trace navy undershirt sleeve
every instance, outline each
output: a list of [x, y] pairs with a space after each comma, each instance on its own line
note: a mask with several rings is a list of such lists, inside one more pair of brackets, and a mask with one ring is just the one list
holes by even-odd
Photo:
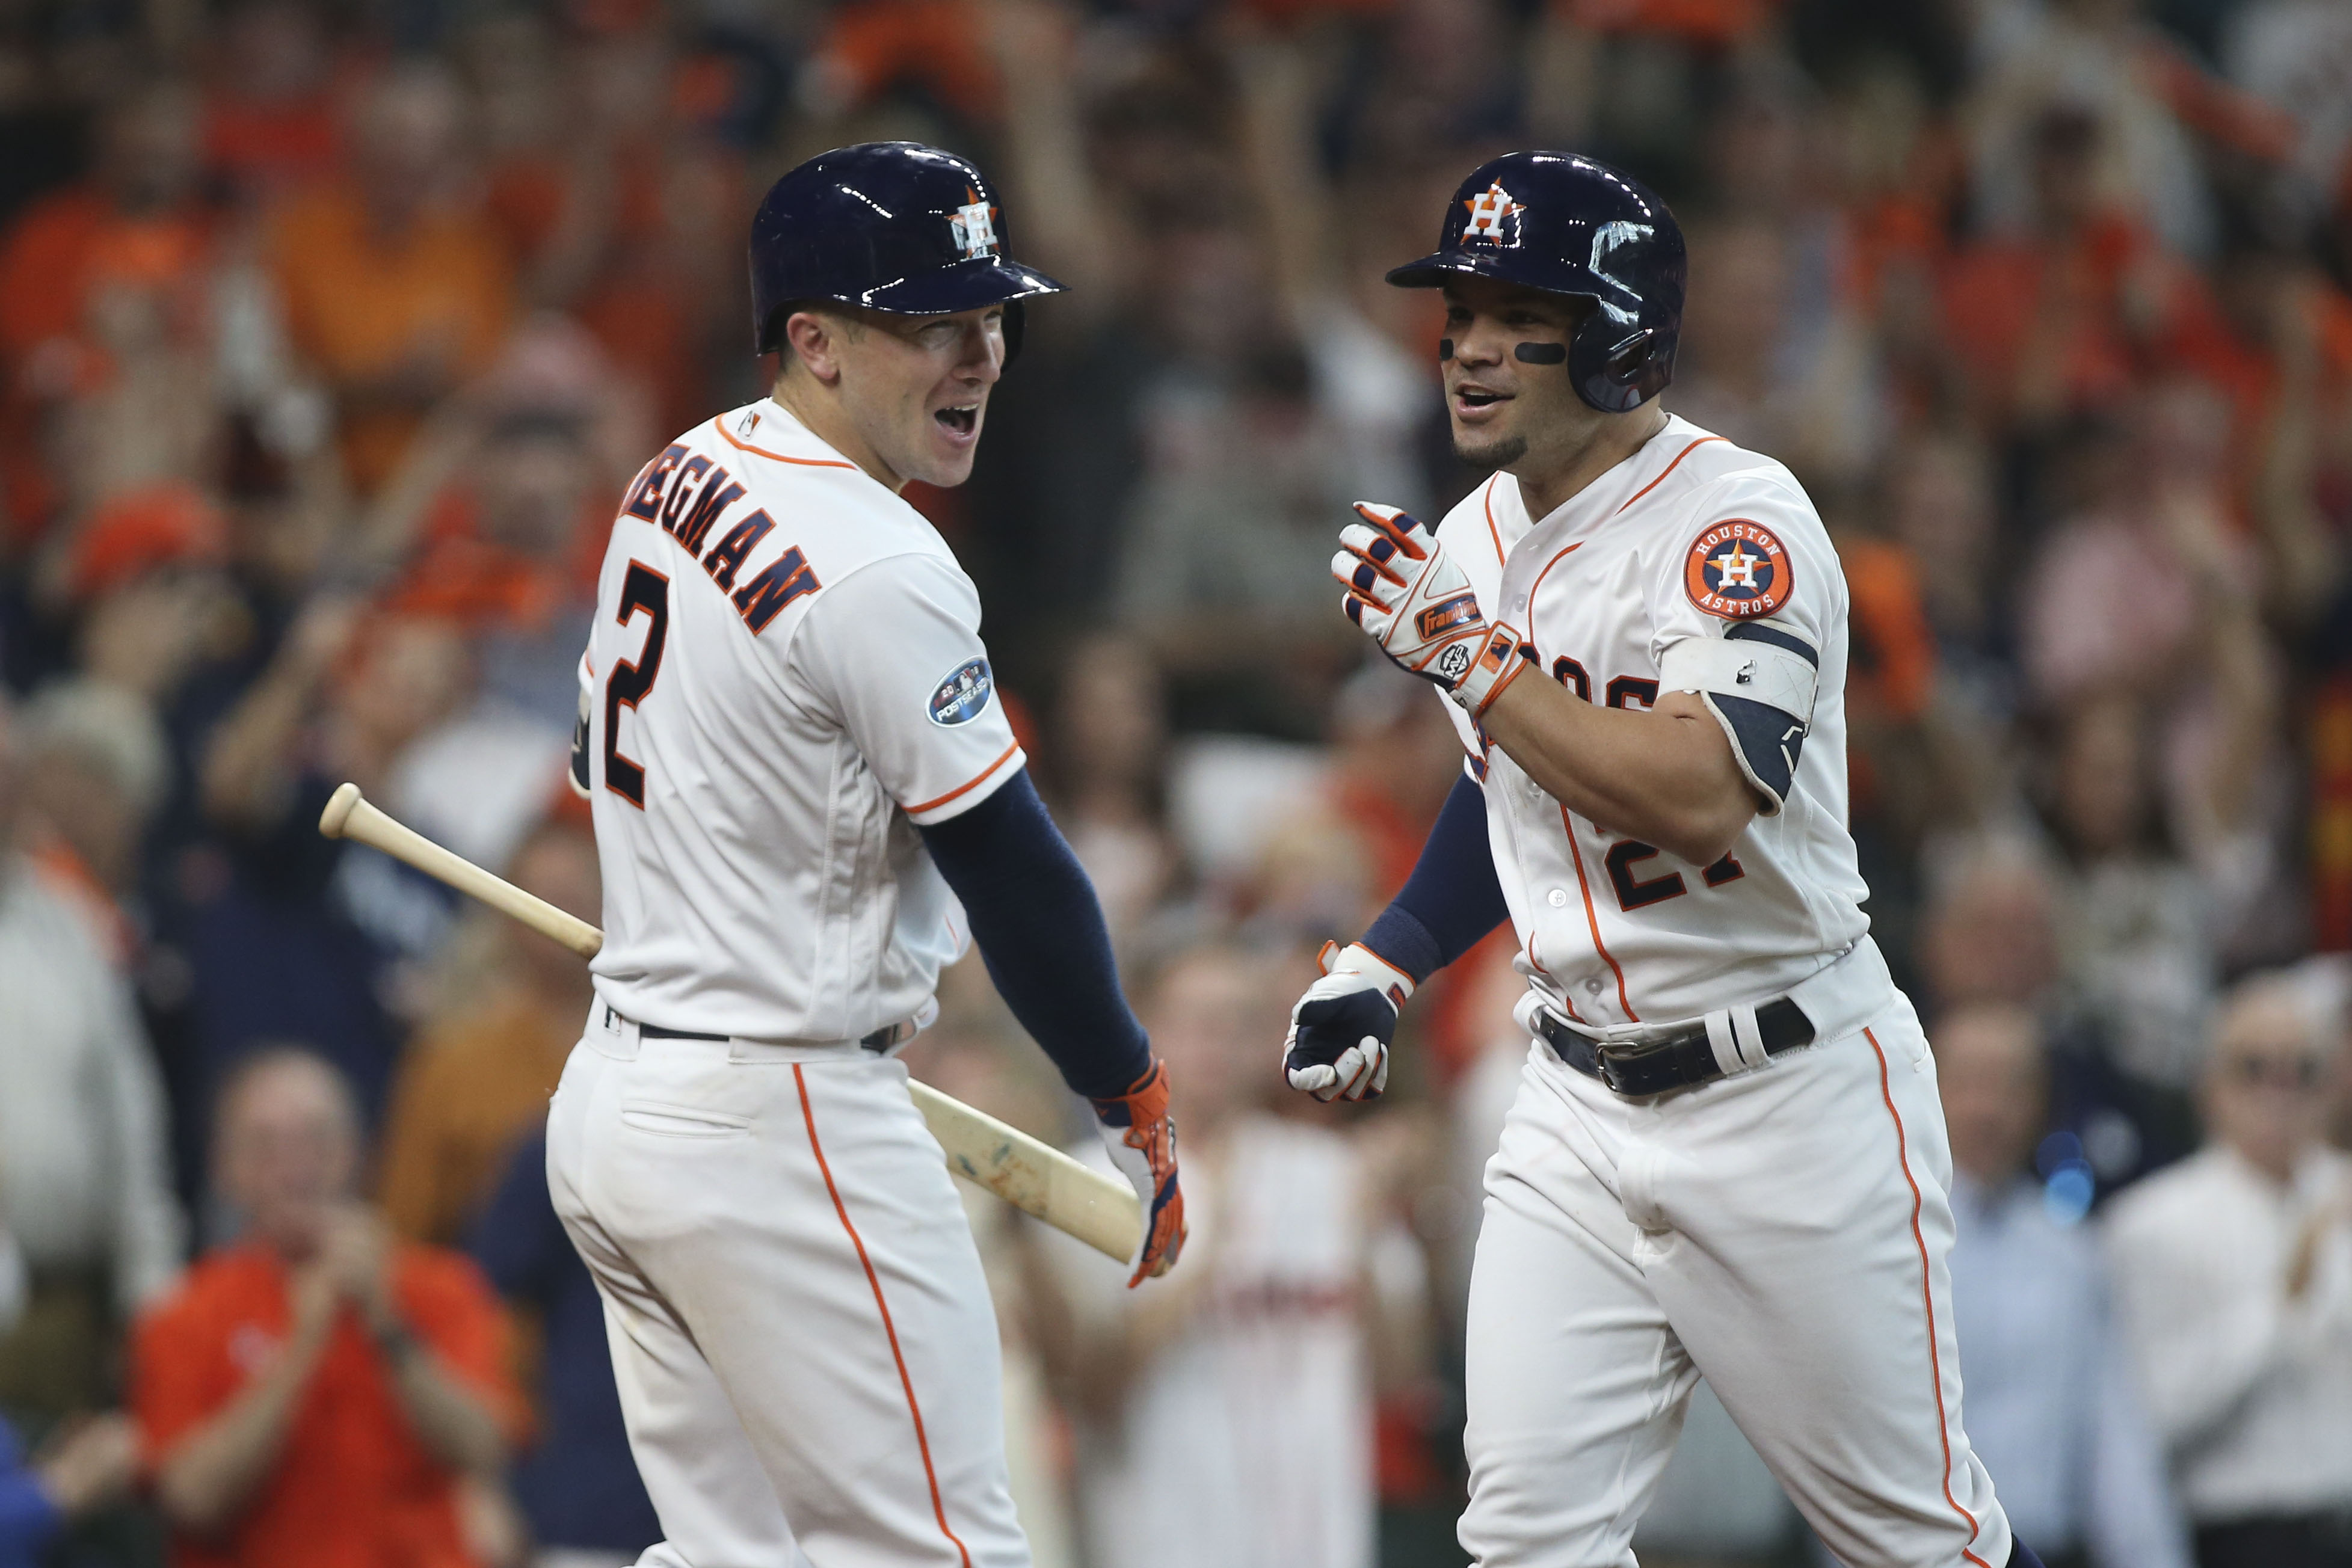
[[1018, 1022], [1038, 1041], [1073, 1091], [1096, 1099], [1120, 1095], [1140, 1081], [1151, 1065], [1148, 1039], [1120, 991], [1108, 928], [1092, 883], [1046, 810], [1024, 768], [971, 810], [919, 830], [941, 874], [962, 904], [989, 974]]
[[1412, 977], [1416, 986], [1467, 951], [1509, 916], [1491, 850], [1482, 787], [1465, 775], [1456, 779], [1404, 887], [1360, 939], [1362, 945]]

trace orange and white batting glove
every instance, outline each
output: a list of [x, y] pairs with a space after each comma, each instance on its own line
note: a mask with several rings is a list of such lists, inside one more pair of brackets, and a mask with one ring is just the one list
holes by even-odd
[[1145, 1219], [1143, 1240], [1133, 1261], [1130, 1290], [1146, 1279], [1166, 1273], [1176, 1263], [1187, 1236], [1182, 1196], [1178, 1177], [1175, 1131], [1170, 1111], [1169, 1074], [1164, 1063], [1155, 1058], [1146, 1074], [1120, 1096], [1090, 1100], [1112, 1163], [1133, 1185], [1142, 1203]]
[[1424, 522], [1394, 507], [1360, 502], [1354, 507], [1361, 521], [1346, 527], [1331, 565], [1332, 575], [1344, 586], [1343, 610], [1402, 669], [1440, 685], [1475, 719], [1526, 665], [1519, 634], [1507, 625], [1490, 625], [1465, 573], [1446, 554]]
[[1385, 1088], [1391, 1043], [1402, 1005], [1416, 988], [1414, 979], [1359, 943], [1342, 949], [1328, 941], [1318, 956], [1325, 974], [1308, 988], [1294, 1009], [1284, 1043], [1283, 1069], [1289, 1086], [1323, 1101], [1376, 1099]]

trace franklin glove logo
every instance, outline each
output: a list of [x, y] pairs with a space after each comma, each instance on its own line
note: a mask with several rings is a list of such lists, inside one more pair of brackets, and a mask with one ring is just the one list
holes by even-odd
[[1478, 619], [1481, 613], [1475, 594], [1461, 594], [1454, 598], [1427, 607], [1419, 612], [1415, 619], [1416, 631], [1423, 641], [1435, 641], [1447, 632]]

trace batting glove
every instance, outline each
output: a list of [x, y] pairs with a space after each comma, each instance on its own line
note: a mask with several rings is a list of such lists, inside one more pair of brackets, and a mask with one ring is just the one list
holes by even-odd
[[1337, 1098], [1368, 1100], [1379, 1097], [1385, 1086], [1391, 1043], [1402, 1007], [1416, 988], [1413, 979], [1358, 943], [1342, 949], [1328, 941], [1318, 956], [1325, 974], [1307, 989], [1294, 1009], [1285, 1041], [1283, 1066], [1289, 1085], [1326, 1103]]
[[1169, 1076], [1165, 1064], [1155, 1058], [1148, 1072], [1122, 1095], [1090, 1100], [1100, 1125], [1098, 1129], [1114, 1166], [1132, 1183], [1142, 1203], [1145, 1218], [1144, 1237], [1134, 1260], [1129, 1288], [1166, 1272], [1176, 1263], [1187, 1236], [1182, 1193], [1179, 1185], [1173, 1122], [1170, 1114]]
[[1475, 718], [1527, 664], [1519, 635], [1507, 625], [1489, 626], [1467, 578], [1421, 520], [1393, 507], [1359, 502], [1354, 508], [1362, 521], [1345, 528], [1330, 570], [1346, 589], [1342, 608], [1402, 670], [1440, 685]]

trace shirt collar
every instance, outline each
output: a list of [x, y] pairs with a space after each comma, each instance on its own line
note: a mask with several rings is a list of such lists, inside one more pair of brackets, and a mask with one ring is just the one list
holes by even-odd
[[1516, 475], [1501, 474], [1489, 485], [1487, 497], [1493, 522], [1507, 550], [1538, 527], [1569, 535], [1591, 531], [1613, 518], [1660, 480], [1694, 444], [1711, 434], [1670, 412], [1664, 425], [1646, 442], [1541, 519], [1529, 519]]

